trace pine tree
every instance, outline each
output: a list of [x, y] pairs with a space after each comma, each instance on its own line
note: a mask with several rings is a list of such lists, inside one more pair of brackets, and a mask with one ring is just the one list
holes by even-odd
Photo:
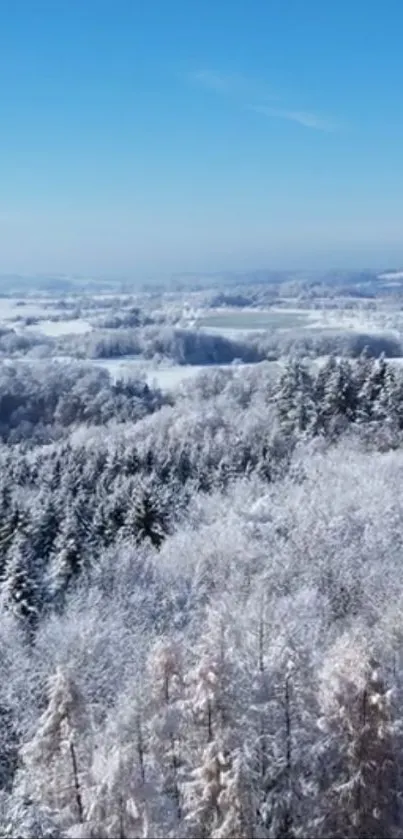
[[127, 517], [126, 528], [133, 533], [137, 541], [149, 540], [155, 548], [159, 548], [164, 540], [167, 530], [166, 521], [166, 517], [163, 510], [157, 500], [147, 488], [142, 488], [138, 493], [132, 508], [128, 512]]
[[31, 543], [20, 534], [9, 552], [9, 555], [1, 588], [1, 597], [4, 607], [12, 613], [20, 624], [30, 635], [35, 629], [41, 607], [41, 594], [34, 554]]
[[16, 769], [18, 764], [18, 738], [16, 728], [16, 721], [14, 717], [13, 708], [4, 704], [0, 705], [0, 790], [10, 791], [11, 790]]
[[385, 386], [387, 370], [387, 364], [383, 355], [373, 363], [363, 383], [358, 396], [358, 408], [357, 419], [359, 422], [366, 423], [371, 421], [375, 421], [381, 418], [377, 412], [382, 395]]
[[383, 386], [374, 404], [374, 418], [392, 431], [398, 432], [403, 427], [403, 380], [400, 374], [396, 373], [392, 365], [388, 363], [386, 369]]
[[13, 504], [10, 506], [6, 506], [4, 510], [3, 516], [0, 520], [0, 580], [7, 562], [8, 555], [14, 541], [17, 537], [22, 538], [28, 535], [29, 529], [29, 515], [23, 510]]
[[32, 526], [32, 541], [33, 549], [37, 557], [45, 563], [51, 553], [60, 528], [60, 516], [52, 496], [47, 492], [39, 497], [34, 512]]
[[51, 598], [62, 605], [66, 593], [83, 568], [84, 556], [84, 549], [83, 540], [80, 536], [80, 526], [75, 511], [72, 506], [68, 511], [55, 542], [50, 564], [49, 575], [49, 593]]
[[120, 534], [124, 532], [125, 521], [127, 517], [127, 501], [126, 494], [116, 492], [111, 498], [109, 503], [106, 507], [107, 524], [106, 533], [106, 544], [113, 544], [118, 538]]
[[293, 359], [287, 363], [276, 387], [274, 395], [274, 400], [282, 431], [287, 434], [303, 434], [311, 428], [314, 418], [313, 383], [308, 371], [300, 361]]
[[316, 391], [316, 416], [315, 427], [316, 433], [321, 431], [332, 437], [338, 436], [346, 427], [347, 423], [353, 421], [356, 409], [354, 391], [350, 365], [343, 360], [339, 361], [331, 359], [318, 374], [321, 380]]
[[96, 504], [91, 526], [92, 529], [95, 547], [110, 545], [116, 537], [116, 534], [113, 534], [110, 525], [110, 520], [108, 516], [106, 500], [101, 496]]

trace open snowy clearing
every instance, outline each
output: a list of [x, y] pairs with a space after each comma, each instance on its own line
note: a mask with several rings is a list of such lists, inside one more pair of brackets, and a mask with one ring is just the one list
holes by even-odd
[[375, 312], [365, 310], [321, 309], [273, 308], [269, 310], [254, 310], [250, 309], [236, 310], [232, 309], [224, 310], [212, 310], [208, 312], [199, 312], [196, 317], [187, 323], [188, 328], [197, 328], [210, 333], [223, 335], [231, 338], [238, 337], [245, 333], [266, 331], [291, 332], [297, 329], [335, 329], [357, 332], [387, 333], [397, 337], [403, 329], [403, 322], [402, 313], [396, 310]]
[[37, 318], [47, 316], [58, 313], [56, 309], [51, 310], [46, 306], [52, 304], [51, 300], [35, 299], [29, 300], [13, 298], [0, 298], [0, 323], [5, 323], [13, 321], [17, 318], [25, 318], [30, 317]]
[[49, 320], [45, 320], [41, 321], [37, 324], [26, 327], [27, 329], [38, 332], [50, 337], [56, 337], [69, 334], [84, 334], [90, 332], [93, 328], [89, 322], [79, 318], [74, 318], [76, 319], [55, 321]]

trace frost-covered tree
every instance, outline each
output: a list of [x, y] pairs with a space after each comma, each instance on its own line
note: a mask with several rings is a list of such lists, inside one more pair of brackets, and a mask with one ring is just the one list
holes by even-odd
[[52, 812], [49, 808], [39, 806], [27, 795], [19, 795], [0, 799], [0, 835], [5, 839], [14, 839], [18, 837], [22, 839], [61, 839], [64, 835], [56, 812]]
[[18, 763], [18, 744], [17, 727], [13, 712], [15, 708], [5, 705], [0, 705], [0, 790], [6, 790], [10, 792], [14, 776]]
[[159, 641], [151, 651], [147, 666], [148, 674], [147, 682], [149, 691], [147, 715], [147, 733], [150, 752], [159, 768], [161, 805], [165, 816], [160, 820], [167, 832], [171, 834], [175, 824], [177, 829], [181, 822], [183, 808], [181, 786], [184, 770], [184, 687], [182, 658], [179, 645], [168, 641]]
[[187, 710], [190, 717], [189, 764], [191, 768], [190, 779], [184, 785], [184, 812], [191, 836], [209, 837], [222, 826], [225, 814], [220, 802], [221, 793], [225, 796], [221, 801], [230, 807], [224, 791], [228, 788], [233, 768], [232, 757], [240, 743], [241, 732], [237, 728], [237, 707], [234, 662], [235, 655], [227, 634], [226, 615], [210, 610], [204, 635], [196, 648], [196, 663], [187, 676]]
[[17, 537], [9, 551], [8, 558], [1, 587], [1, 602], [3, 607], [11, 612], [20, 624], [30, 633], [35, 629], [42, 604], [42, 598], [41, 585], [38, 579], [38, 570], [31, 542], [21, 534]]
[[320, 799], [319, 835], [358, 839], [399, 836], [398, 809], [399, 797], [397, 763], [397, 728], [391, 712], [391, 695], [382, 678], [379, 666], [361, 640], [345, 634], [340, 638], [329, 652], [321, 674], [320, 687], [322, 715], [318, 723], [325, 736], [324, 746], [327, 755], [326, 782]]
[[239, 749], [233, 752], [227, 765], [221, 766], [219, 782], [220, 789], [217, 799], [216, 808], [220, 823], [213, 827], [211, 834], [212, 839], [248, 839], [257, 835], [256, 820], [257, 794], [253, 787], [251, 772], [243, 750]]
[[298, 359], [292, 359], [286, 365], [276, 386], [274, 400], [281, 427], [285, 433], [295, 433], [299, 434], [307, 432], [311, 427], [314, 417], [313, 386], [312, 379], [306, 367]]
[[154, 497], [148, 488], [139, 489], [131, 509], [128, 513], [127, 522], [127, 527], [133, 534], [138, 541], [146, 539], [150, 540], [151, 544], [158, 548], [162, 543], [164, 539], [166, 530], [166, 517], [156, 497]]
[[66, 593], [72, 582], [76, 580], [82, 569], [84, 558], [84, 547], [80, 535], [76, 516], [73, 510], [67, 512], [60, 531], [55, 541], [53, 550], [50, 560], [48, 579], [49, 593], [51, 599], [58, 603], [62, 604]]
[[54, 500], [53, 493], [46, 491], [40, 495], [34, 508], [31, 529], [33, 549], [39, 560], [46, 561], [49, 557], [53, 548], [59, 531], [61, 515]]
[[354, 420], [356, 408], [355, 395], [350, 365], [344, 360], [337, 361], [331, 358], [318, 373], [315, 385], [316, 407], [316, 414], [315, 429], [317, 433], [321, 431], [332, 437], [340, 435], [350, 422]]
[[59, 669], [49, 684], [47, 706], [38, 722], [37, 728], [30, 741], [25, 744], [21, 750], [22, 767], [20, 771], [17, 786], [27, 794], [41, 807], [47, 807], [59, 814], [61, 823], [67, 827], [82, 824], [85, 819], [86, 797], [86, 788], [89, 758], [87, 741], [91, 734], [83, 699], [69, 674]]
[[382, 415], [379, 410], [382, 400], [382, 396], [386, 384], [387, 364], [383, 355], [374, 362], [373, 362], [358, 394], [358, 403], [357, 418], [359, 422], [365, 423], [382, 419]]
[[[141, 735], [136, 725], [131, 733], [132, 739], [122, 743], [116, 730], [114, 741], [110, 742], [106, 731], [94, 755], [89, 782], [88, 804], [85, 815], [85, 828], [81, 827], [81, 834], [90, 839], [96, 839], [100, 836], [110, 839], [144, 839], [148, 833], [148, 800], [142, 749]], [[136, 745], [136, 735], [140, 736]]]
[[228, 757], [225, 751], [220, 749], [216, 741], [212, 741], [205, 746], [199, 759], [198, 765], [191, 771], [191, 775], [184, 788], [185, 794], [185, 817], [186, 833], [193, 839], [208, 839], [212, 836], [216, 836], [228, 814], [228, 803], [224, 801], [224, 808], [222, 809], [222, 797], [225, 793], [225, 772], [229, 770]]

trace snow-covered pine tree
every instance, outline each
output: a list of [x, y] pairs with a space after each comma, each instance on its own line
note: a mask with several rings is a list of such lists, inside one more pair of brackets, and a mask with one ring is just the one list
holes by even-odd
[[16, 721], [14, 716], [12, 707], [2, 704], [0, 707], [0, 790], [10, 791], [12, 787], [14, 775], [18, 764], [18, 738], [16, 728]]
[[164, 540], [166, 532], [166, 517], [161, 505], [156, 497], [148, 487], [139, 487], [133, 503], [127, 514], [126, 529], [130, 529], [137, 541], [149, 540], [154, 547], [159, 548]]
[[[398, 434], [403, 425], [403, 378], [399, 370], [395, 370], [390, 362], [386, 366], [386, 370], [382, 388], [375, 402], [374, 409], [374, 415], [380, 424], [383, 430], [387, 430], [391, 433]], [[399, 438], [397, 436], [396, 446]]]
[[303, 434], [311, 428], [314, 418], [313, 384], [311, 376], [305, 366], [298, 359], [291, 359], [286, 365], [275, 388], [274, 401], [282, 432], [288, 434]]
[[84, 558], [83, 553], [83, 546], [80, 536], [77, 518], [73, 509], [68, 509], [55, 542], [50, 561], [48, 580], [49, 597], [55, 604], [62, 605], [67, 591], [72, 583], [78, 576], [82, 570]]
[[0, 520], [0, 579], [3, 576], [7, 562], [8, 556], [14, 540], [18, 537], [22, 537], [27, 535], [29, 524], [29, 518], [25, 511], [21, 510], [14, 502], [9, 506], [5, 507], [3, 514]]
[[30, 635], [34, 632], [42, 604], [41, 582], [38, 578], [38, 569], [31, 543], [23, 534], [19, 534], [9, 550], [7, 562], [1, 586], [1, 600], [3, 607], [11, 612], [23, 628]]
[[385, 385], [387, 366], [384, 355], [373, 362], [358, 394], [358, 402], [357, 421], [363, 423], [374, 422], [381, 418], [377, 411]]
[[39, 495], [33, 511], [33, 518], [31, 528], [33, 549], [37, 557], [45, 564], [51, 553], [56, 539], [59, 532], [61, 516], [60, 511], [58, 510], [53, 497], [49, 491], [45, 491]]
[[331, 437], [337, 437], [355, 417], [355, 404], [354, 391], [350, 364], [344, 359], [337, 361], [331, 358], [318, 373], [317, 379], [322, 378], [319, 391], [315, 386], [316, 398], [316, 415], [315, 430], [322, 431]]

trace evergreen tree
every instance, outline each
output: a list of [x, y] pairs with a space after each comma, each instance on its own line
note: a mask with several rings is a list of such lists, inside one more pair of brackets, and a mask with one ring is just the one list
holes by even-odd
[[66, 593], [72, 583], [79, 575], [83, 567], [84, 556], [83, 551], [83, 546], [80, 536], [77, 519], [71, 508], [67, 513], [55, 542], [50, 564], [49, 575], [49, 591], [50, 597], [60, 604], [62, 604]]
[[383, 391], [385, 387], [387, 371], [387, 364], [383, 355], [374, 362], [373, 362], [363, 383], [358, 395], [358, 408], [357, 421], [364, 423], [381, 419], [379, 415], [378, 410]]
[[382, 389], [376, 398], [373, 411], [375, 419], [392, 430], [398, 432], [403, 426], [403, 379], [400, 373], [396, 373], [391, 363], [387, 363]]
[[60, 527], [60, 514], [52, 497], [47, 491], [40, 496], [34, 510], [32, 525], [32, 546], [36, 556], [45, 562], [49, 557], [53, 549]]
[[96, 547], [103, 546], [108, 546], [113, 543], [113, 542], [116, 537], [116, 531], [112, 531], [110, 524], [110, 519], [107, 510], [107, 503], [105, 498], [101, 496], [98, 499], [95, 509], [91, 527], [92, 527], [94, 542]]
[[331, 437], [338, 436], [354, 418], [356, 410], [353, 385], [350, 365], [343, 360], [330, 363], [324, 368], [323, 375], [326, 379], [323, 385], [323, 393], [320, 400], [317, 404], [317, 418], [316, 423], [318, 430], [322, 430]]
[[16, 722], [14, 718], [14, 709], [4, 704], [0, 705], [0, 790], [11, 791], [14, 776], [18, 763], [18, 738], [16, 728]]
[[8, 609], [29, 633], [35, 630], [41, 606], [41, 596], [40, 585], [37, 578], [37, 569], [35, 563], [35, 556], [30, 542], [20, 534], [10, 550], [1, 589], [1, 597], [4, 608]]
[[0, 521], [0, 580], [7, 562], [8, 556], [14, 541], [17, 537], [21, 539], [28, 535], [29, 527], [29, 516], [25, 511], [14, 505], [5, 508], [3, 517]]
[[133, 534], [138, 541], [149, 540], [158, 549], [164, 540], [167, 530], [166, 516], [162, 508], [153, 494], [146, 488], [139, 489], [132, 508], [128, 511], [126, 526]]
[[310, 429], [314, 419], [313, 382], [308, 371], [300, 361], [293, 359], [288, 362], [281, 375], [274, 394], [274, 400], [282, 431], [287, 434], [303, 434]]

